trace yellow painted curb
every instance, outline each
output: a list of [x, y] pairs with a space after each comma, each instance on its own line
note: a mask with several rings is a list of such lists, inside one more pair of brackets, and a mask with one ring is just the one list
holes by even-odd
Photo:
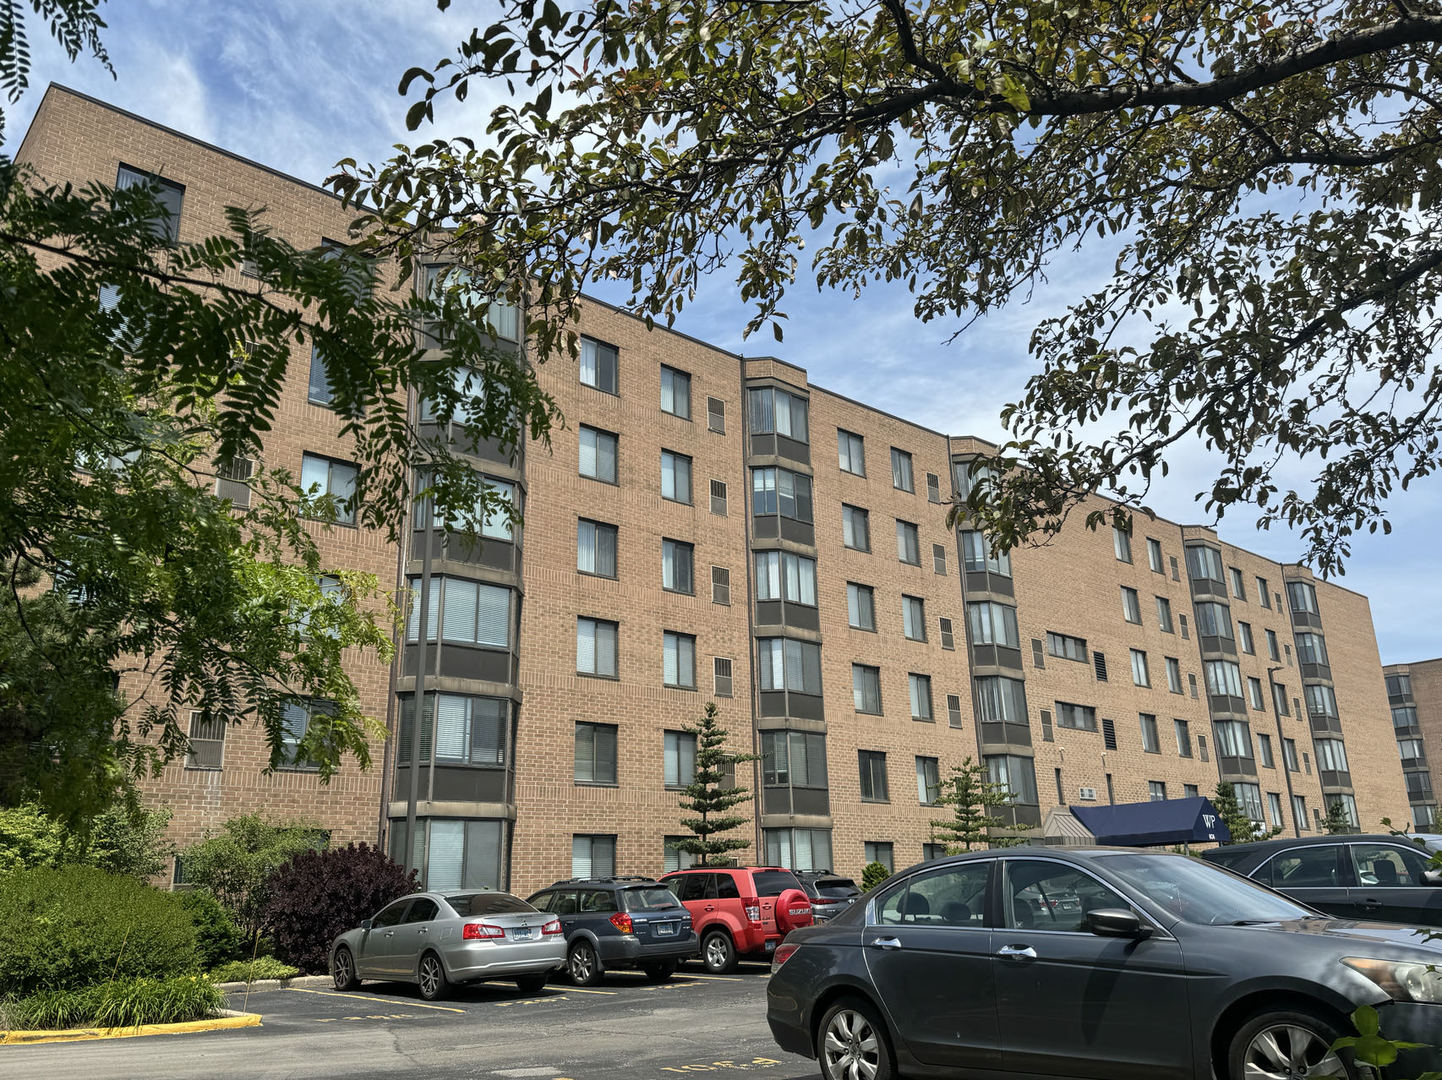
[[180, 1034], [261, 1026], [262, 1018], [260, 1014], [232, 1013], [224, 1016], [182, 1023], [142, 1025], [137, 1027], [109, 1028], [94, 1028], [63, 1030], [14, 1031], [0, 1032], [0, 1045], [30, 1045], [126, 1038], [144, 1036]]

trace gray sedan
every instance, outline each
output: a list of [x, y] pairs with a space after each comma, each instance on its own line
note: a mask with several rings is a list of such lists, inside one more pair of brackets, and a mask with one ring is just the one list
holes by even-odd
[[[828, 924], [793, 931], [776, 951], [768, 991], [768, 1021], [777, 1043], [785, 1050], [818, 1059], [826, 1080], [890, 1080], [897, 1075], [1003, 1078], [1090, 1078], [1104, 1080], [1358, 1080], [1358, 1069], [1329, 1047], [1351, 1028], [1348, 1017], [1359, 1005], [1376, 1005], [1384, 1036], [1429, 1045], [1442, 1040], [1442, 947], [1424, 933], [1388, 925], [1329, 918], [1237, 875], [1188, 856], [1115, 849], [1011, 849], [975, 853], [924, 864], [891, 878]], [[1405, 1051], [1393, 1075], [1411, 1077], [1442, 1066], [1442, 1050]]]
[[560, 921], [509, 893], [489, 891], [415, 893], [395, 901], [356, 928], [337, 936], [331, 948], [330, 968], [337, 990], [353, 989], [364, 979], [414, 982], [425, 1000], [440, 998], [449, 984], [494, 980], [515, 980], [521, 991], [536, 992], [544, 986], [551, 972], [563, 965], [567, 951]]

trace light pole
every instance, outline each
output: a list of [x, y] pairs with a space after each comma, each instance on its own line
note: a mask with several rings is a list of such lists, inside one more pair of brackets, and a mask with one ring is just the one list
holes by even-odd
[[1283, 758], [1283, 770], [1288, 797], [1288, 811], [1293, 823], [1294, 836], [1300, 837], [1300, 824], [1297, 820], [1296, 804], [1291, 777], [1292, 770], [1286, 751], [1286, 741], [1283, 730], [1277, 696], [1277, 686], [1273, 677], [1276, 672], [1281, 670], [1281, 664], [1267, 669], [1268, 684], [1277, 731], [1278, 749]]

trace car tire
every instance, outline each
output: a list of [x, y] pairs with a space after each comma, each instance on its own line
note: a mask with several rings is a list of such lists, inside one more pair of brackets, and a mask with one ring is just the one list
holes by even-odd
[[357, 975], [354, 957], [350, 949], [343, 945], [334, 951], [332, 958], [332, 975], [334, 987], [338, 991], [348, 991], [356, 989], [360, 984], [360, 980]]
[[660, 983], [669, 980], [677, 970], [677, 961], [672, 960], [645, 964], [642, 969], [648, 981], [652, 983]]
[[518, 976], [515, 981], [520, 992], [531, 994], [540, 992], [546, 986], [549, 972], [542, 972]]
[[852, 1080], [856, 1077], [866, 1077], [870, 1080], [894, 1080], [896, 1074], [894, 1053], [884, 1024], [875, 1008], [861, 998], [845, 997], [835, 1002], [826, 1010], [818, 1027], [815, 1047], [824, 1080]]
[[436, 953], [428, 951], [420, 959], [417, 970], [417, 979], [420, 995], [425, 1001], [436, 1001], [444, 996], [448, 986], [448, 981], [442, 961]]
[[601, 981], [603, 971], [596, 950], [588, 941], [582, 940], [572, 945], [567, 957], [566, 970], [571, 982], [577, 986], [592, 986]]
[[1311, 1080], [1358, 1080], [1359, 1074], [1349, 1055], [1339, 1056], [1328, 1048], [1344, 1032], [1341, 1025], [1321, 1014], [1296, 1008], [1266, 1011], [1255, 1015], [1240, 1027], [1230, 1042], [1227, 1063], [1229, 1080], [1244, 1080], [1250, 1063], [1258, 1071], [1304, 1076]]
[[737, 952], [730, 936], [725, 930], [713, 929], [704, 934], [701, 943], [701, 956], [703, 967], [712, 974], [729, 974], [737, 969]]

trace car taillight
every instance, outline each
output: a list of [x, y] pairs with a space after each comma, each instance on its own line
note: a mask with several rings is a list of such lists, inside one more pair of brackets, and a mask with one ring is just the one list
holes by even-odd
[[758, 925], [761, 923], [761, 911], [758, 898], [747, 898], [744, 902], [744, 911], [749, 921]]
[[792, 944], [783, 944], [777, 947], [773, 955], [771, 970], [773, 974], [797, 951], [800, 945]]
[[562, 934], [562, 927], [559, 919], [554, 919], [542, 925], [542, 936], [554, 936]]
[[634, 928], [633, 920], [629, 914], [618, 912], [611, 916], [609, 921], [620, 931], [624, 934], [634, 934]]
[[504, 939], [504, 931], [502, 927], [481, 923], [468, 923], [463, 925], [462, 940], [499, 940]]

